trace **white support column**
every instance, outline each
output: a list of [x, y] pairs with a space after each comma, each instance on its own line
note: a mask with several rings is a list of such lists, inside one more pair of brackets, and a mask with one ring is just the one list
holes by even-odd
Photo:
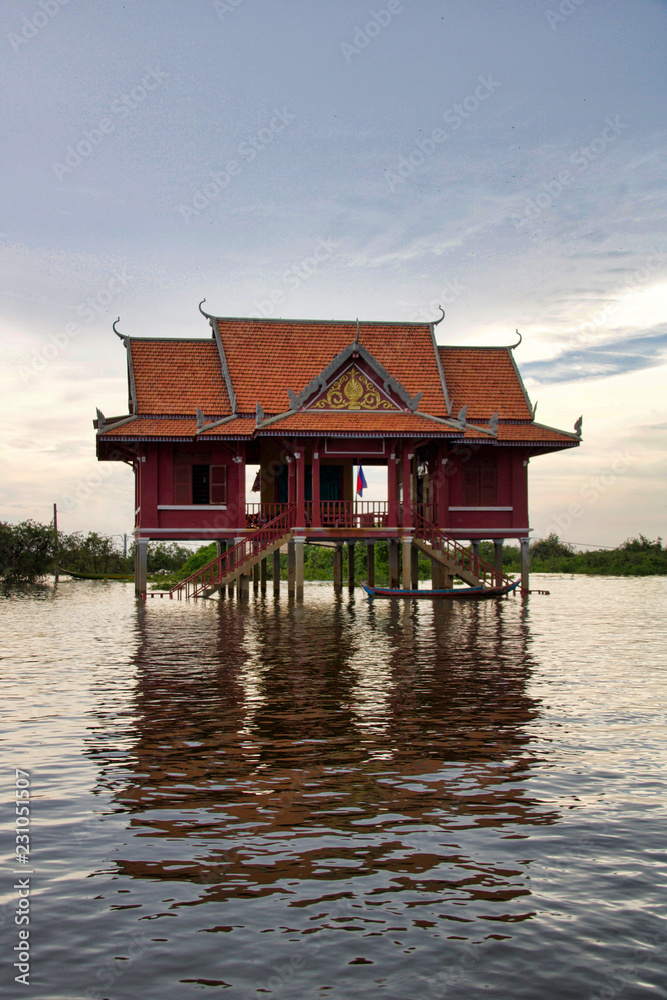
[[529, 551], [530, 539], [527, 537], [520, 539], [521, 555], [521, 588], [523, 592], [529, 590], [529, 568], [530, 562]]
[[145, 598], [147, 589], [147, 557], [148, 539], [135, 539], [135, 595], [141, 598]]
[[305, 539], [302, 537], [296, 537], [294, 540], [294, 557], [295, 595], [297, 600], [302, 600], [304, 595], [304, 545]]
[[403, 537], [402, 544], [402, 586], [404, 590], [408, 590], [412, 589], [411, 585], [412, 581], [412, 541], [411, 537]]

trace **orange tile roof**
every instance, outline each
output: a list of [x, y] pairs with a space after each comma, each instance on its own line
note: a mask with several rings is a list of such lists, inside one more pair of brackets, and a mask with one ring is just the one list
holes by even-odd
[[[356, 322], [286, 321], [218, 318], [212, 321], [218, 329], [226, 358], [221, 357], [216, 340], [133, 339], [129, 341], [138, 418], [115, 429], [108, 427], [100, 436], [109, 439], [254, 437], [290, 434], [412, 435], [495, 441], [472, 428], [462, 431], [411, 412], [297, 412], [258, 429], [254, 409], [259, 401], [267, 418], [289, 409], [288, 387], [298, 394], [353, 342], [358, 329]], [[484, 426], [495, 411], [502, 421], [530, 421], [526, 423], [499, 423], [497, 443], [521, 443], [556, 447], [577, 444], [578, 439], [563, 432], [532, 423], [530, 406], [510, 348], [438, 347], [438, 353], [454, 415], [466, 404], [468, 421]], [[362, 323], [359, 327], [359, 342], [412, 397], [423, 391], [418, 410], [433, 416], [447, 417], [446, 404], [428, 324]], [[241, 418], [198, 433], [195, 414], [198, 405], [210, 422], [232, 413], [223, 369], [226, 362]]]
[[411, 434], [433, 437], [443, 435], [462, 434], [459, 430], [415, 414], [411, 414], [384, 412], [380, 413], [370, 412], [365, 413], [340, 411], [336, 412], [329, 411], [324, 413], [300, 412], [268, 425], [265, 429], [260, 427], [258, 433], [266, 432], [267, 434], [320, 432], [325, 435], [344, 434], [366, 434], [373, 433], [387, 437]]
[[[289, 407], [288, 387], [298, 394], [329, 365], [332, 360], [354, 340], [357, 329], [356, 322], [278, 321], [243, 319], [217, 319], [217, 323], [240, 412], [254, 412], [258, 400], [266, 413], [278, 414]], [[413, 396], [423, 390], [420, 409], [438, 416], [446, 416], [446, 408], [428, 324], [361, 323], [359, 341], [388, 372]]]
[[489, 419], [496, 410], [500, 419], [531, 419], [531, 411], [509, 348], [482, 348], [438, 347], [446, 383], [452, 406], [452, 413], [456, 415], [463, 406], [467, 404], [467, 420]]
[[159, 339], [131, 339], [131, 353], [137, 397], [137, 412], [152, 414], [174, 414], [195, 413], [198, 404], [208, 416], [223, 416], [232, 412], [222, 372], [221, 360], [215, 340], [190, 341]]
[[[579, 440], [574, 433], [570, 434], [542, 425], [531, 423], [502, 424], [498, 425], [498, 431], [496, 440], [500, 443], [535, 443], [577, 444]], [[466, 429], [465, 438], [469, 439], [482, 437], [479, 432], [471, 428]]]
[[[155, 416], [157, 417], [139, 417], [117, 427], [107, 427], [99, 436], [103, 438], [123, 438], [128, 440], [157, 437], [168, 438], [180, 437], [192, 439], [198, 434], [196, 418], [187, 416], [175, 417]], [[200, 439], [225, 436], [238, 437], [252, 437], [256, 423], [255, 418], [241, 417], [207, 431], [199, 432]]]

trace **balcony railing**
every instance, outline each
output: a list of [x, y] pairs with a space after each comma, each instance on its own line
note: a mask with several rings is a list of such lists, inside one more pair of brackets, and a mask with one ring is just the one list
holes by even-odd
[[[372, 501], [357, 500], [353, 501], [320, 501], [320, 523], [322, 527], [341, 528], [377, 528], [386, 527], [388, 523], [388, 501]], [[276, 518], [287, 508], [287, 504], [267, 503], [251, 503], [246, 505], [246, 524], [248, 528], [256, 529]], [[313, 526], [313, 502], [305, 502], [305, 527]]]

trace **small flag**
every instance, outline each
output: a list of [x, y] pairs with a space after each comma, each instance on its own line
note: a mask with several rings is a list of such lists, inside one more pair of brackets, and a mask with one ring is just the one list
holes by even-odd
[[363, 490], [367, 488], [367, 484], [361, 463], [358, 468], [357, 485], [356, 490], [357, 496], [363, 496]]

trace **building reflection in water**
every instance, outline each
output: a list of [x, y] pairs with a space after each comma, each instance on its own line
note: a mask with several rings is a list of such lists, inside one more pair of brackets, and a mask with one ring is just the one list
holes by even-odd
[[[518, 600], [474, 604], [367, 602], [357, 595], [334, 597], [329, 587], [314, 588], [302, 605], [267, 598], [189, 605], [152, 602], [137, 607], [136, 686], [129, 704], [100, 706], [97, 733], [89, 743], [100, 770], [99, 791], [111, 797], [115, 810], [127, 813], [129, 837], [113, 870], [129, 878], [182, 884], [177, 906], [217, 901], [230, 904], [278, 894], [286, 907], [304, 908], [326, 927], [333, 901], [343, 897], [371, 906], [415, 908], [414, 919], [516, 921], [531, 916], [528, 885], [531, 829], [556, 822], [559, 816], [532, 793], [531, 725], [540, 708], [525, 690], [531, 671], [529, 627]], [[508, 842], [524, 839], [521, 854]]]

